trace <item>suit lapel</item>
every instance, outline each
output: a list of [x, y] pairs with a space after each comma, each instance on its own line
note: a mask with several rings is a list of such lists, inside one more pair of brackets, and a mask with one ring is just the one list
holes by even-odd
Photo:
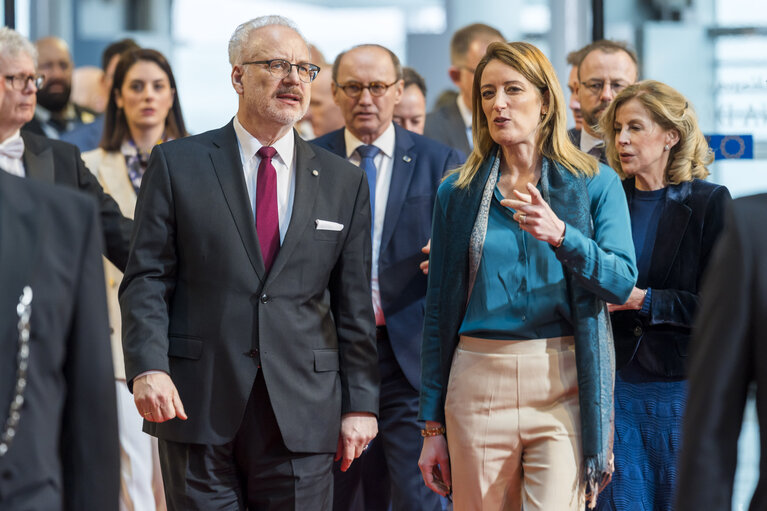
[[313, 211], [319, 185], [319, 181], [322, 177], [322, 169], [317, 168], [314, 162], [315, 154], [310, 144], [302, 140], [296, 132], [295, 136], [296, 158], [295, 191], [290, 222], [283, 242], [268, 275], [268, 280], [273, 281], [284, 267], [291, 254], [302, 240], [304, 231], [312, 222], [311, 215]]
[[395, 125], [395, 148], [393, 157], [391, 181], [388, 195], [379, 255], [383, 254], [393, 234], [408, 191], [416, 164], [417, 154], [414, 150], [414, 144], [412, 136], [405, 130]]
[[46, 182], [52, 184], [55, 182], [54, 173], [53, 150], [50, 146], [40, 147], [32, 138], [28, 136], [22, 131], [22, 138], [24, 139], [25, 147], [23, 159], [26, 175], [40, 181]]
[[[39, 227], [39, 219], [34, 201], [27, 196], [19, 178], [8, 175], [0, 175], [0, 268], [3, 283], [0, 287], [0, 322], [0, 338], [5, 337], [7, 332], [16, 332], [16, 317], [15, 309], [24, 286], [31, 284], [31, 273], [37, 250], [37, 244], [40, 238]], [[8, 318], [12, 319], [11, 324], [4, 323]], [[14, 342], [17, 336], [11, 335]]]
[[260, 281], [264, 281], [265, 269], [255, 226], [255, 216], [250, 203], [239, 153], [238, 144], [232, 122], [220, 130], [213, 140], [213, 148], [210, 155], [212, 163], [239, 234], [252, 265]]
[[99, 177], [101, 178], [105, 192], [112, 196], [120, 206], [123, 214], [129, 218], [133, 218], [137, 198], [135, 190], [129, 177], [125, 157], [119, 152], [102, 152], [103, 157], [101, 164], [98, 168]]
[[658, 226], [648, 278], [648, 286], [660, 286], [665, 283], [671, 268], [675, 260], [692, 212], [686, 203], [691, 191], [691, 185], [688, 181], [678, 185], [668, 185], [663, 212]]

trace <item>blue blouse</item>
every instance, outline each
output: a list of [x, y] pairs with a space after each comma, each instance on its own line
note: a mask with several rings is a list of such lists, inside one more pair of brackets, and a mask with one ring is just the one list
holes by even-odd
[[633, 193], [633, 199], [630, 206], [632, 233], [636, 255], [638, 274], [638, 287], [644, 287], [649, 271], [658, 227], [663, 210], [667, 188], [662, 188], [658, 190], [646, 191], [635, 189]]
[[[521, 230], [518, 223], [512, 218], [514, 211], [499, 204], [503, 197], [496, 186], [490, 208], [486, 236], [475, 282], [459, 334], [488, 339], [532, 339], [572, 335], [573, 331], [566, 282], [562, 263], [550, 245]], [[600, 227], [599, 238], [606, 241], [600, 247], [607, 251], [632, 246], [630, 234], [625, 227], [629, 222], [625, 196], [613, 171], [603, 166], [600, 173], [588, 179], [587, 187], [592, 204], [592, 216], [596, 219], [614, 219], [595, 223]], [[561, 250], [580, 252], [588, 241], [579, 231], [567, 228]], [[613, 278], [630, 278], [627, 274], [618, 276], [606, 273], [595, 277], [608, 288]]]

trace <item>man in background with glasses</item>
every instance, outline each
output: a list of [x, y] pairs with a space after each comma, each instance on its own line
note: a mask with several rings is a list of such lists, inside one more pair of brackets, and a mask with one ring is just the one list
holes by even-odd
[[375, 313], [378, 362], [381, 377], [379, 435], [361, 461], [348, 472], [342, 465], [335, 470], [334, 510], [341, 511], [351, 510], [353, 498], [362, 480], [365, 511], [387, 510], [390, 492], [392, 510], [441, 510], [440, 498], [418, 481], [421, 438], [417, 417], [420, 380], [420, 351], [427, 278], [418, 267], [425, 257], [420, 251], [430, 237], [432, 212], [437, 189], [445, 173], [463, 163], [459, 154], [448, 146], [408, 131], [393, 123], [394, 109], [402, 98], [404, 84], [401, 64], [396, 55], [384, 46], [365, 43], [338, 55], [333, 66], [333, 96], [345, 119], [345, 127], [314, 140], [315, 144], [347, 159], [364, 170], [370, 190], [372, 216], [372, 303]]
[[433, 111], [427, 116], [424, 134], [456, 149], [468, 156], [473, 146], [472, 131], [472, 92], [474, 77], [474, 70], [492, 42], [503, 42], [504, 38], [496, 28], [480, 23], [476, 23], [462, 28], [455, 32], [450, 43], [450, 57], [451, 65], [447, 71], [451, 81], [459, 88], [459, 94], [455, 101]]
[[238, 97], [238, 110], [232, 121], [222, 128], [155, 146], [137, 201], [131, 256], [120, 290], [127, 378], [146, 432], [158, 437], [168, 510], [213, 509], [330, 510], [332, 502], [332, 466], [334, 454], [346, 469], [377, 433], [378, 379], [373, 308], [370, 299], [371, 220], [368, 187], [361, 169], [302, 140], [293, 129], [308, 109], [311, 82], [320, 70], [310, 60], [308, 45], [292, 22], [280, 16], [264, 16], [241, 24], [228, 42], [232, 85]]
[[577, 52], [581, 57], [577, 72], [576, 93], [583, 119], [582, 129], [572, 128], [568, 133], [573, 143], [583, 151], [594, 156], [606, 164], [604, 144], [600, 134], [596, 131], [600, 116], [607, 108], [618, 93], [638, 80], [638, 63], [636, 55], [625, 43], [608, 40], [600, 40], [586, 46]]
[[36, 73], [37, 50], [25, 37], [10, 28], [2, 27], [0, 31], [0, 71], [2, 94], [0, 102], [0, 169], [18, 176], [77, 188], [95, 197], [99, 204], [101, 224], [105, 239], [105, 256], [116, 266], [122, 270], [127, 262], [132, 221], [123, 216], [116, 202], [105, 193], [94, 176], [83, 164], [79, 151], [74, 146], [31, 133], [20, 129], [35, 116], [36, 94], [44, 78]]

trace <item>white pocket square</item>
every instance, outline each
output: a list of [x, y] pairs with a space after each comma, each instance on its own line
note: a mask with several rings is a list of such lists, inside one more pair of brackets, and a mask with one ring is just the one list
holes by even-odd
[[326, 220], [317, 219], [315, 220], [316, 226], [316, 230], [341, 231], [345, 225], [342, 224]]

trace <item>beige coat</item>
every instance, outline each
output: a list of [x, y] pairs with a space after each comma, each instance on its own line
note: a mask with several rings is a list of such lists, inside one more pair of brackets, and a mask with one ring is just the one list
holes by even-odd
[[[133, 219], [137, 196], [128, 175], [128, 171], [123, 154], [119, 151], [108, 152], [100, 148], [83, 153], [82, 157], [87, 167], [97, 178], [106, 193], [110, 195], [118, 204], [124, 216]], [[112, 349], [115, 374], [116, 379], [125, 379], [125, 370], [121, 338], [121, 317], [118, 299], [118, 289], [124, 274], [104, 257], [104, 265]]]

